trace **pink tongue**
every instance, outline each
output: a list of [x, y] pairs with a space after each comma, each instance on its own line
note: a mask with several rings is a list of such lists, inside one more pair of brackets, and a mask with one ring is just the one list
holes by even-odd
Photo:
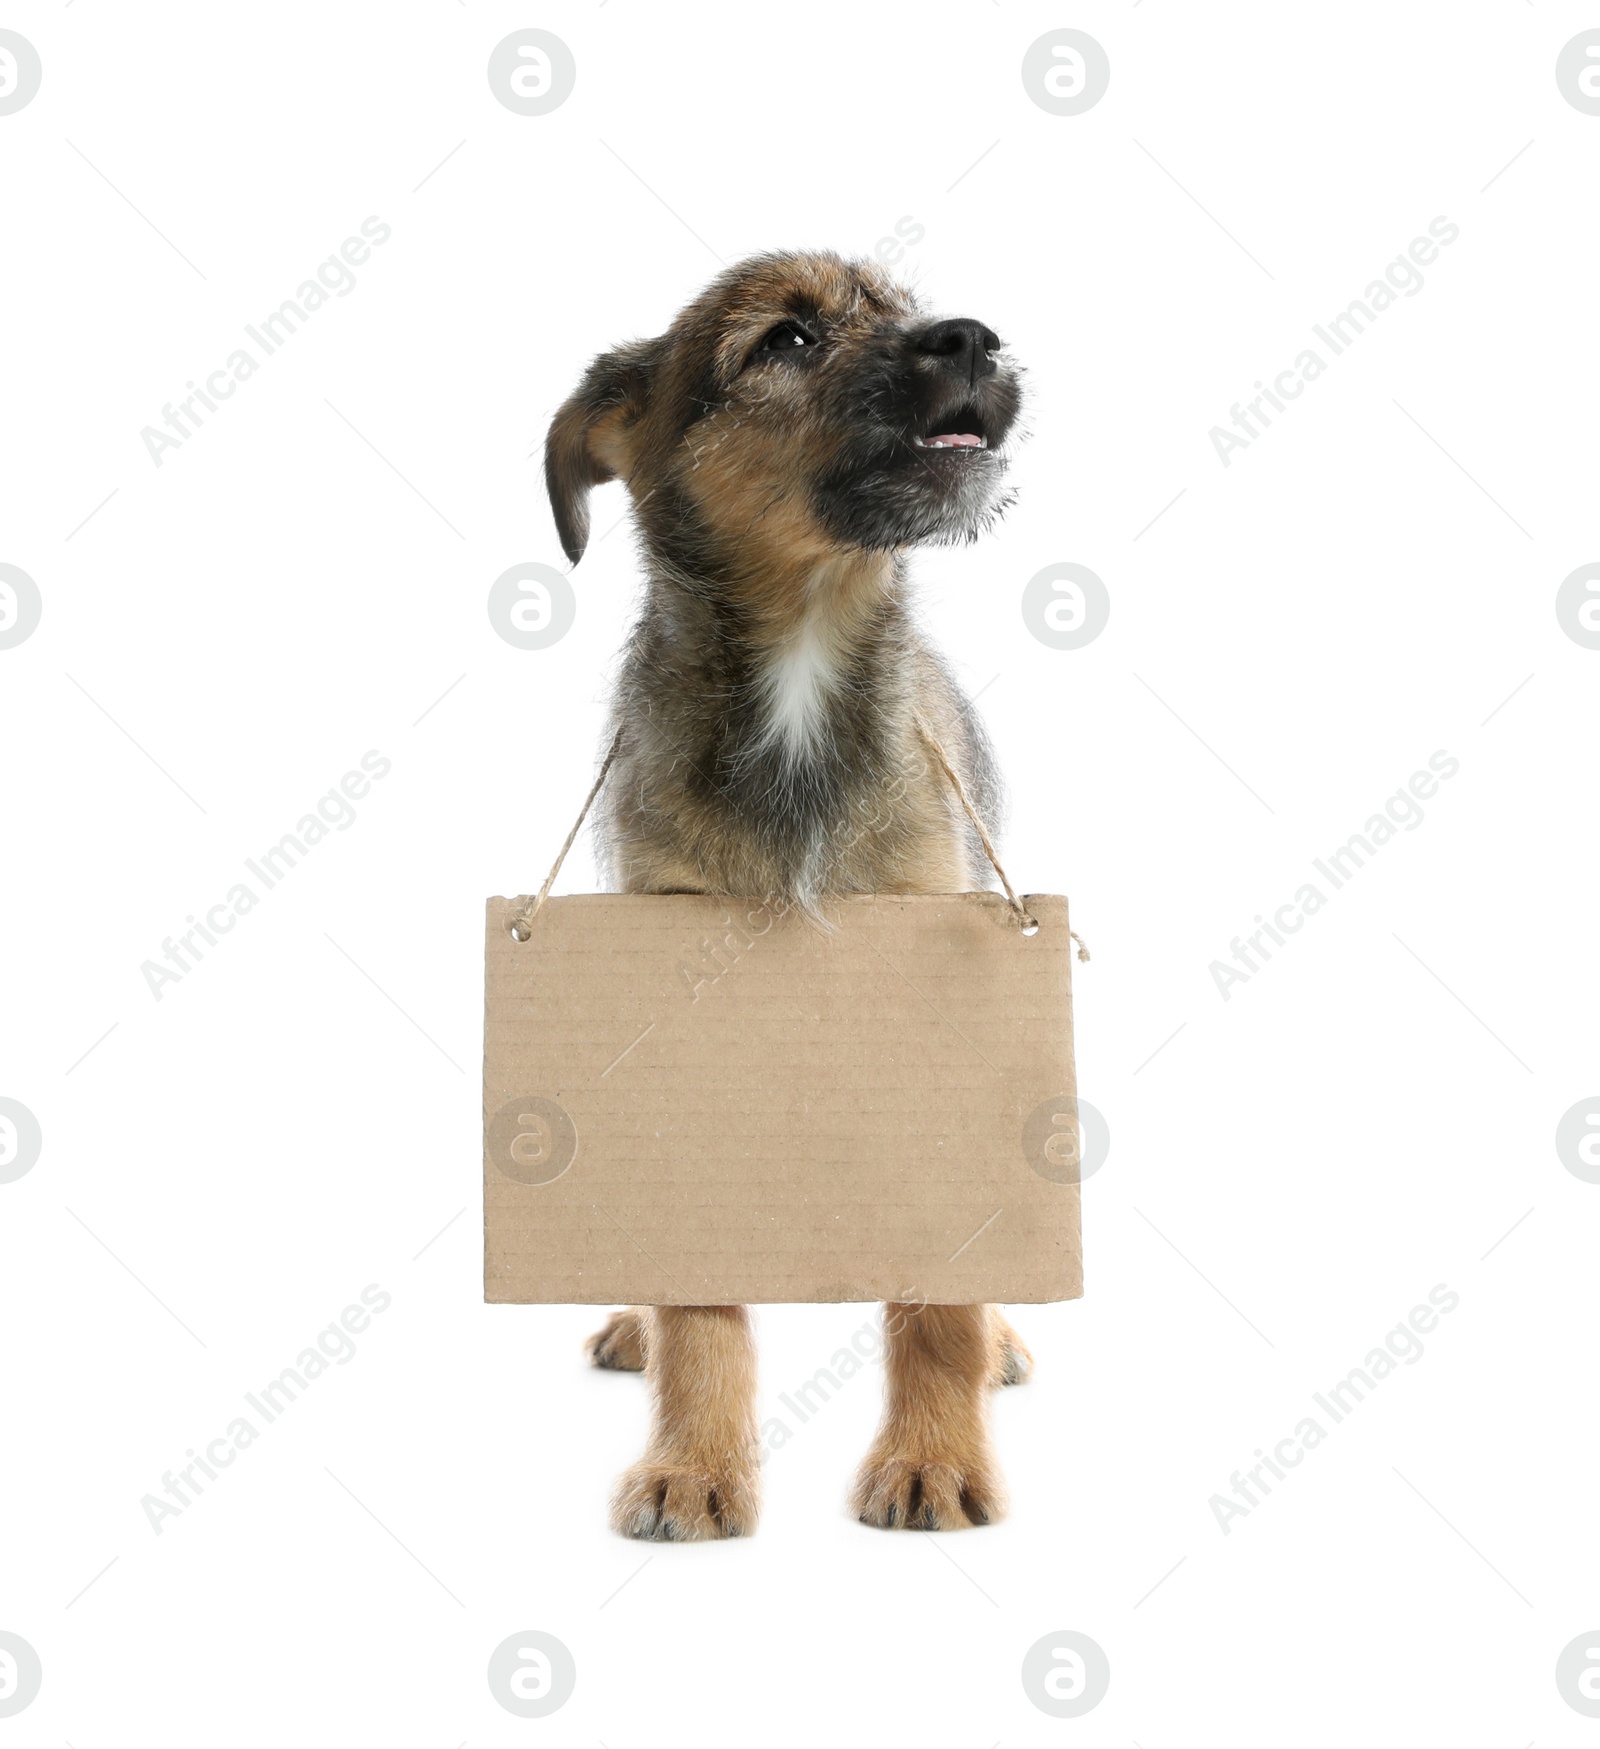
[[976, 434], [966, 433], [951, 433], [949, 434], [940, 434], [924, 439], [927, 444], [938, 444], [957, 447], [981, 447], [982, 438]]

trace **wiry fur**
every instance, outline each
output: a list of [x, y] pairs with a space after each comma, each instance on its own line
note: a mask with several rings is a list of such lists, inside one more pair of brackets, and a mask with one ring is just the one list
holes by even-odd
[[[626, 730], [600, 824], [602, 854], [614, 884], [625, 890], [720, 892], [778, 898], [810, 906], [829, 893], [966, 890], [991, 879], [987, 863], [944, 777], [929, 762], [912, 718], [918, 711], [958, 766], [979, 809], [993, 819], [998, 796], [987, 741], [937, 655], [921, 639], [909, 616], [899, 560], [872, 564], [870, 577], [825, 574], [810, 581], [816, 618], [796, 618], [779, 637], [728, 624], [730, 617], [659, 578], [624, 657], [614, 709]], [[796, 647], [810, 643], [823, 659], [810, 677], [803, 735], [795, 730], [792, 698]]]
[[[764, 256], [725, 273], [662, 334], [598, 358], [550, 427], [545, 472], [563, 546], [575, 562], [587, 543], [589, 489], [619, 476], [629, 488], [648, 574], [644, 605], [621, 662], [612, 726], [623, 731], [598, 826], [613, 883], [631, 892], [707, 892], [783, 900], [815, 910], [829, 894], [962, 891], [990, 881], [979, 843], [917, 731], [924, 723], [944, 749], [993, 832], [1000, 792], [986, 740], [967, 701], [912, 619], [904, 554], [911, 545], [972, 539], [1004, 509], [1002, 442], [1018, 415], [1019, 384], [993, 333], [963, 318], [935, 324], [876, 266], [818, 253]], [[620, 1312], [590, 1343], [595, 1365], [649, 1372], [656, 1413], [647, 1455], [619, 1484], [612, 1521], [624, 1534], [661, 1538], [739, 1535], [755, 1523], [754, 1345], [744, 1308], [676, 1308]], [[989, 1520], [1004, 1508], [987, 1432], [987, 1387], [1026, 1376], [1026, 1352], [992, 1307], [891, 1307], [885, 1422], [856, 1486], [855, 1507], [866, 1522], [936, 1528]], [[925, 450], [916, 439], [947, 431], [982, 433], [986, 449]], [[813, 343], [774, 350], [762, 337], [794, 323]]]

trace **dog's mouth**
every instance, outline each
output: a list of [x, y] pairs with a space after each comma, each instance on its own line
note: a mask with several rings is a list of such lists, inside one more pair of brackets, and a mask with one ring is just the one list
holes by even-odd
[[951, 450], [962, 451], [985, 450], [989, 445], [989, 435], [981, 412], [975, 406], [964, 406], [938, 415], [935, 423], [938, 427], [921, 434], [912, 433], [912, 447], [927, 450]]
[[849, 544], [880, 550], [971, 539], [1002, 512], [1009, 500], [1000, 488], [1006, 465], [1005, 447], [1018, 410], [1018, 393], [1009, 378], [996, 386], [938, 385], [902, 406], [894, 423], [874, 415], [870, 438], [863, 421], [855, 425], [859, 447], [847, 450], [816, 486], [825, 522]]

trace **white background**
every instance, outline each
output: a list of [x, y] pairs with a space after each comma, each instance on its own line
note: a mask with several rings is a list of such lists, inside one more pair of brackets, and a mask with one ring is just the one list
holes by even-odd
[[[1600, 13], [1558, 0], [1322, 8], [1027, 3], [783, 8], [456, 4], [134, 7], [33, 2], [5, 12], [43, 59], [40, 95], [0, 123], [5, 341], [1, 556], [39, 584], [41, 627], [0, 659], [5, 905], [0, 1090], [39, 1117], [43, 1157], [0, 1193], [1, 1623], [39, 1651], [45, 1687], [0, 1733], [15, 1745], [594, 1742], [1038, 1744], [1592, 1744], [1552, 1677], [1560, 1648], [1600, 1624], [1594, 1498], [1597, 1189], [1561, 1166], [1555, 1123], [1597, 1088], [1593, 907], [1598, 654], [1563, 635], [1554, 591], [1594, 550], [1598, 118], [1562, 100], [1556, 53]], [[877, 1412], [877, 1368], [853, 1380], [767, 1464], [765, 1518], [750, 1542], [650, 1549], [606, 1530], [608, 1486], [642, 1445], [644, 1386], [581, 1364], [596, 1310], [483, 1307], [478, 1225], [482, 898], [536, 886], [590, 782], [610, 667], [638, 592], [626, 524], [576, 570], [577, 625], [548, 651], [515, 651], [489, 625], [487, 588], [511, 564], [561, 561], [536, 469], [545, 423], [595, 351], [663, 326], [725, 259], [792, 244], [868, 253], [907, 216], [926, 232], [900, 265], [933, 307], [997, 326], [1031, 373], [1017, 509], [992, 539], [917, 559], [928, 624], [981, 702], [1014, 798], [1004, 853], [1022, 888], [1067, 892], [1095, 957], [1076, 976], [1080, 1087], [1111, 1125], [1111, 1157], [1086, 1187], [1087, 1297], [1016, 1313], [1039, 1370], [995, 1405], [1014, 1511], [1006, 1525], [947, 1538], [869, 1533], [843, 1507]], [[394, 1301], [329, 1374], [157, 1537], [139, 1504], [373, 1281]], [[139, 970], [372, 748], [394, 767], [331, 837], [157, 1003]], [[1461, 236], [1262, 438], [1222, 467], [1207, 434], [1444, 214]], [[394, 233], [332, 300], [157, 469], [139, 435], [375, 213]], [[1441, 748], [1461, 770], [1261, 972], [1222, 1000], [1209, 969]], [[1209, 1503], [1440, 1283], [1460, 1306], [1257, 1510], [1221, 1531]], [[579, 1668], [572, 1701], [538, 1725], [498, 1708], [483, 1676], [491, 1649], [527, 1626], [560, 1636]], [[764, 1418], [876, 1312], [842, 1305], [760, 1312]], [[1030, 1705], [1018, 1675], [1026, 1648], [1061, 1627], [1091, 1635], [1111, 1660], [1108, 1698], [1070, 1725]], [[574, 96], [542, 118], [511, 114], [484, 77], [493, 44], [528, 24], [556, 31], [577, 58]], [[1111, 594], [1109, 629], [1078, 652], [1046, 649], [1020, 618], [1024, 583], [1061, 560], [1091, 566]], [[1063, 24], [1092, 32], [1113, 68], [1106, 99], [1069, 119], [1030, 102], [1019, 75], [1027, 45]], [[597, 536], [624, 516], [614, 486], [596, 497]], [[585, 845], [561, 884], [593, 886]]]

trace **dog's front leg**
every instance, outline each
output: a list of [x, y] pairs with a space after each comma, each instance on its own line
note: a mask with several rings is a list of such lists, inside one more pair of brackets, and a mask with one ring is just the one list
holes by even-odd
[[862, 1522], [886, 1528], [949, 1529], [991, 1522], [1005, 1516], [1005, 1494], [990, 1438], [988, 1399], [991, 1386], [1006, 1379], [1011, 1334], [994, 1307], [891, 1304], [885, 1306], [886, 1400], [882, 1425], [856, 1480], [850, 1504]]
[[645, 1343], [646, 1371], [652, 1394], [652, 1426], [644, 1457], [620, 1478], [612, 1502], [612, 1526], [623, 1535], [662, 1541], [702, 1540], [750, 1534], [756, 1523], [759, 1495], [755, 1344], [748, 1309], [736, 1307], [658, 1307], [647, 1310], [650, 1323]]

